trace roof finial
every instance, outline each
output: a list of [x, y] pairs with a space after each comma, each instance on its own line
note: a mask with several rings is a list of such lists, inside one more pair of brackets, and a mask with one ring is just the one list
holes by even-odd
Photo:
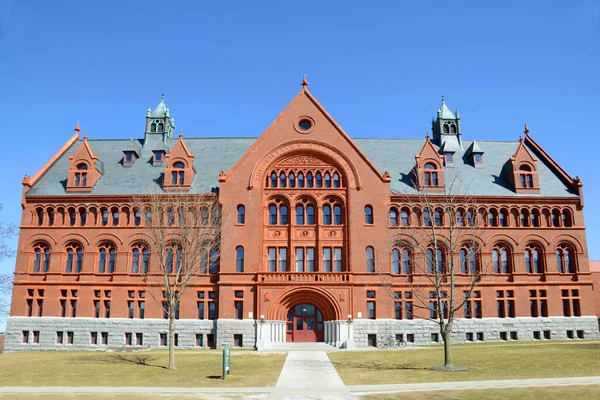
[[88, 135], [86, 132], [84, 135], [84, 141], [87, 141], [88, 139]]
[[74, 129], [75, 132], [79, 133], [80, 129], [80, 123], [81, 122], [77, 121], [76, 126]]
[[524, 128], [524, 129], [523, 133], [524, 132], [527, 137], [529, 133], [529, 131], [528, 125], [526, 122]]
[[521, 135], [519, 137], [519, 142], [522, 143], [523, 141], [523, 139]]
[[430, 138], [429, 132], [426, 132], [426, 140], [429, 140]]
[[179, 138], [183, 138], [183, 133], [184, 132], [180, 131], [179, 136]]
[[162, 94], [161, 95], [161, 101], [164, 102], [164, 95], [165, 97], [164, 93]]
[[303, 80], [301, 84], [303, 86], [303, 90], [306, 90], [306, 87], [309, 85], [306, 78], [306, 74], [303, 75]]
[[445, 99], [443, 94], [441, 97], [442, 99], [442, 103], [445, 103]]

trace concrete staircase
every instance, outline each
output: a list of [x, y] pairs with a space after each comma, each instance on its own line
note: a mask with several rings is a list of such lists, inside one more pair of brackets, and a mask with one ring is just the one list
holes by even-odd
[[306, 342], [300, 343], [297, 342], [293, 343], [269, 343], [264, 351], [284, 352], [282, 351], [326, 351], [326, 352], [339, 350], [338, 349], [326, 343], [320, 342]]

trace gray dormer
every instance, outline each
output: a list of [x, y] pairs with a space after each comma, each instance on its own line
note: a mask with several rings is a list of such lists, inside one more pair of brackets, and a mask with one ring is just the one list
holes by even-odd
[[484, 152], [477, 142], [474, 140], [467, 150], [466, 155], [468, 159], [472, 164], [476, 168], [484, 168], [484, 163], [483, 156]]

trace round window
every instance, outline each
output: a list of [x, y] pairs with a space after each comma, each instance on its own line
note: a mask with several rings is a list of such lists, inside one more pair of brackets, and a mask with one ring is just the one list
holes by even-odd
[[308, 119], [303, 119], [299, 121], [298, 125], [301, 130], [306, 131], [310, 130], [312, 127], [312, 122]]

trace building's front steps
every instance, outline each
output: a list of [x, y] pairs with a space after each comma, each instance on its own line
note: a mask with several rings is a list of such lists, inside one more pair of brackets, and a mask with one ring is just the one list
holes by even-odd
[[[182, 349], [216, 347], [226, 344], [233, 346], [263, 350], [289, 350], [290, 346], [328, 349], [343, 348], [363, 348], [375, 345], [378, 341], [401, 338], [413, 345], [429, 345], [440, 341], [438, 325], [428, 320], [357, 319], [352, 321], [325, 321], [324, 343], [286, 343], [285, 321], [221, 320], [180, 320], [176, 321], [177, 347]], [[4, 351], [61, 350], [105, 350], [113, 348], [129, 347], [126, 342], [130, 336], [132, 348], [157, 348], [166, 347], [161, 339], [168, 331], [168, 321], [163, 319], [111, 319], [40, 317], [8, 317]], [[542, 340], [599, 339], [598, 319], [594, 315], [589, 317], [505, 318], [464, 319], [456, 320], [453, 330], [453, 343]], [[62, 344], [58, 342], [58, 332], [62, 332]], [[93, 345], [94, 335], [98, 343]], [[141, 344], [137, 343], [141, 337]]]

